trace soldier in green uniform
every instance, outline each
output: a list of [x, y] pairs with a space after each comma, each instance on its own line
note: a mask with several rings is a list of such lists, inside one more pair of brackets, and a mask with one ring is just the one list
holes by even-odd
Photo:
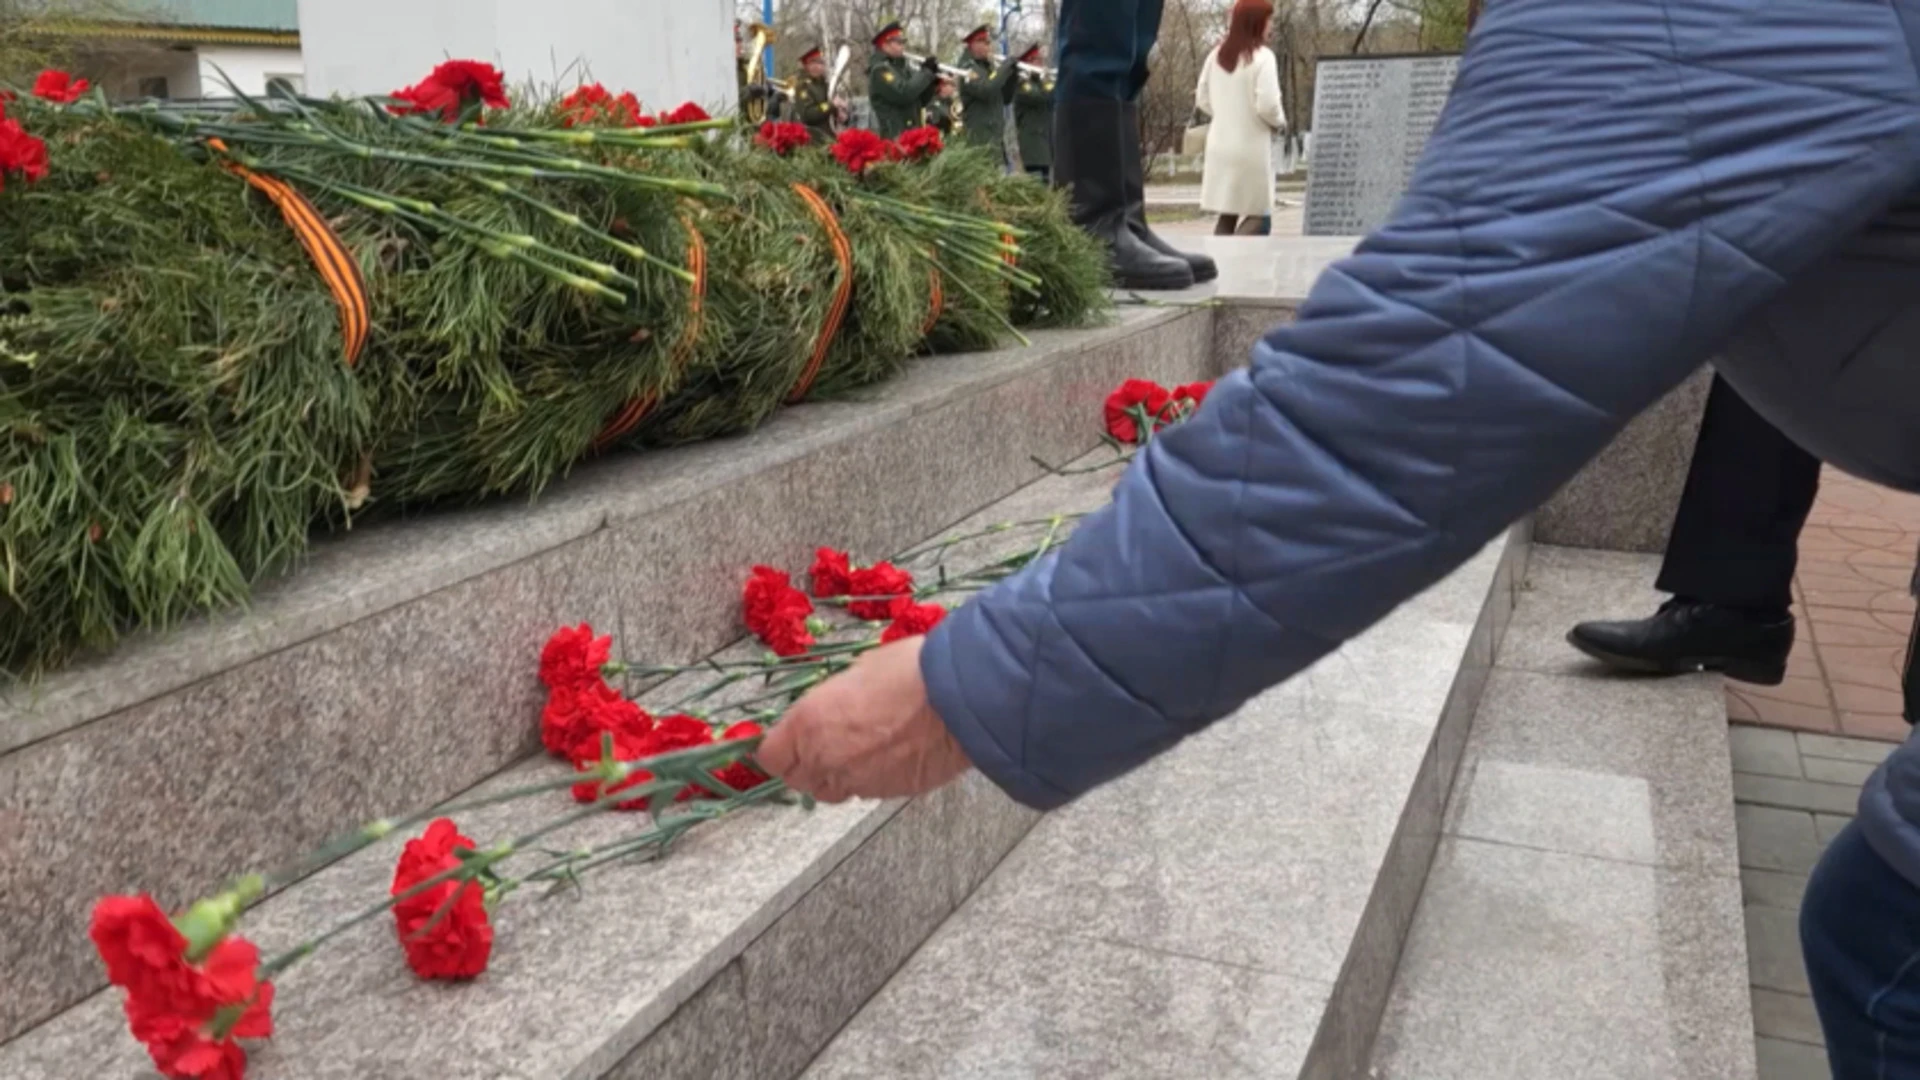
[[962, 119], [956, 85], [952, 79], [943, 76], [939, 80], [936, 96], [926, 109], [926, 123], [938, 129], [944, 139], [950, 139], [961, 128]]
[[835, 139], [834, 124], [839, 109], [831, 94], [824, 47], [816, 44], [800, 57], [801, 73], [794, 83], [793, 120], [808, 127], [816, 143], [830, 143]]
[[919, 67], [911, 66], [905, 58], [905, 34], [898, 22], [886, 24], [874, 38], [875, 53], [869, 69], [869, 90], [876, 133], [885, 138], [894, 139], [907, 129], [920, 125], [924, 108], [933, 96], [938, 72], [937, 58], [931, 56]]
[[1006, 108], [1014, 99], [1013, 79], [1018, 67], [1011, 59], [1002, 61], [996, 69], [991, 56], [992, 39], [990, 27], [982, 25], [964, 39], [965, 51], [958, 65], [967, 75], [960, 88], [966, 122], [961, 132], [963, 143], [990, 148], [1004, 166], [1005, 162]]
[[[1020, 157], [1026, 172], [1045, 182], [1049, 179], [1052, 165], [1052, 137], [1054, 84], [1050, 76], [1042, 72], [1021, 70], [1015, 97], [1015, 115]], [[1044, 53], [1040, 44], [1033, 44], [1018, 58], [1021, 63], [1037, 69], [1044, 69]]]

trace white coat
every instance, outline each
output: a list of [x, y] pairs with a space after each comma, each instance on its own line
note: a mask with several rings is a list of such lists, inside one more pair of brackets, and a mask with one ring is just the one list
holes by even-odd
[[1196, 106], [1212, 116], [1203, 166], [1201, 206], [1208, 213], [1256, 217], [1272, 214], [1275, 175], [1271, 155], [1273, 137], [1285, 129], [1277, 61], [1271, 49], [1262, 46], [1230, 73], [1220, 65], [1218, 47], [1206, 58], [1196, 92]]

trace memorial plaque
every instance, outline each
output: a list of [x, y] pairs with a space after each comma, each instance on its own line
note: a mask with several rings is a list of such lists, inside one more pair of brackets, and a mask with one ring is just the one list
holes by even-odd
[[1311, 236], [1363, 235], [1382, 225], [1409, 184], [1420, 155], [1437, 122], [1458, 70], [1459, 55], [1430, 54], [1414, 56], [1372, 56], [1324, 58], [1317, 63], [1312, 132], [1313, 140], [1306, 196], [1304, 233]]

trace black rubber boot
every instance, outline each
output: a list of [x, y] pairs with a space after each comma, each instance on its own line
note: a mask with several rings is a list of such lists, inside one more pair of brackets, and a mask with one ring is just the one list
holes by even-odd
[[1137, 103], [1124, 106], [1127, 114], [1124, 123], [1126, 133], [1123, 178], [1125, 183], [1129, 226], [1136, 237], [1149, 247], [1161, 254], [1186, 261], [1196, 282], [1208, 282], [1218, 278], [1218, 270], [1214, 259], [1205, 254], [1188, 252], [1176, 248], [1153, 231], [1146, 218], [1145, 171], [1139, 136], [1139, 109]]
[[1570, 632], [1567, 641], [1580, 651], [1616, 669], [1636, 673], [1667, 675], [1717, 670], [1738, 681], [1771, 686], [1784, 681], [1787, 660], [1794, 641], [1795, 628], [1792, 616], [1763, 616], [1741, 610], [1675, 598], [1651, 618], [1634, 621], [1581, 623]]
[[1178, 290], [1194, 285], [1194, 274], [1187, 261], [1158, 252], [1137, 236], [1129, 225], [1127, 195], [1128, 147], [1133, 145], [1134, 169], [1138, 169], [1137, 131], [1131, 109], [1121, 102], [1103, 99], [1078, 99], [1062, 102], [1055, 113], [1055, 157], [1053, 179], [1056, 186], [1069, 189], [1074, 222], [1107, 244], [1116, 286], [1136, 290]]

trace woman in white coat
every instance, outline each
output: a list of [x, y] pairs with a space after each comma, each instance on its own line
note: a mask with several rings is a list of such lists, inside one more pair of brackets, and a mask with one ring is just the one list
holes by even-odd
[[1211, 116], [1204, 161], [1201, 206], [1204, 211], [1219, 215], [1216, 236], [1255, 229], [1273, 212], [1274, 172], [1271, 155], [1273, 137], [1285, 129], [1276, 56], [1264, 45], [1274, 11], [1270, 0], [1237, 0], [1232, 10], [1228, 36], [1206, 59], [1196, 92], [1196, 106]]

